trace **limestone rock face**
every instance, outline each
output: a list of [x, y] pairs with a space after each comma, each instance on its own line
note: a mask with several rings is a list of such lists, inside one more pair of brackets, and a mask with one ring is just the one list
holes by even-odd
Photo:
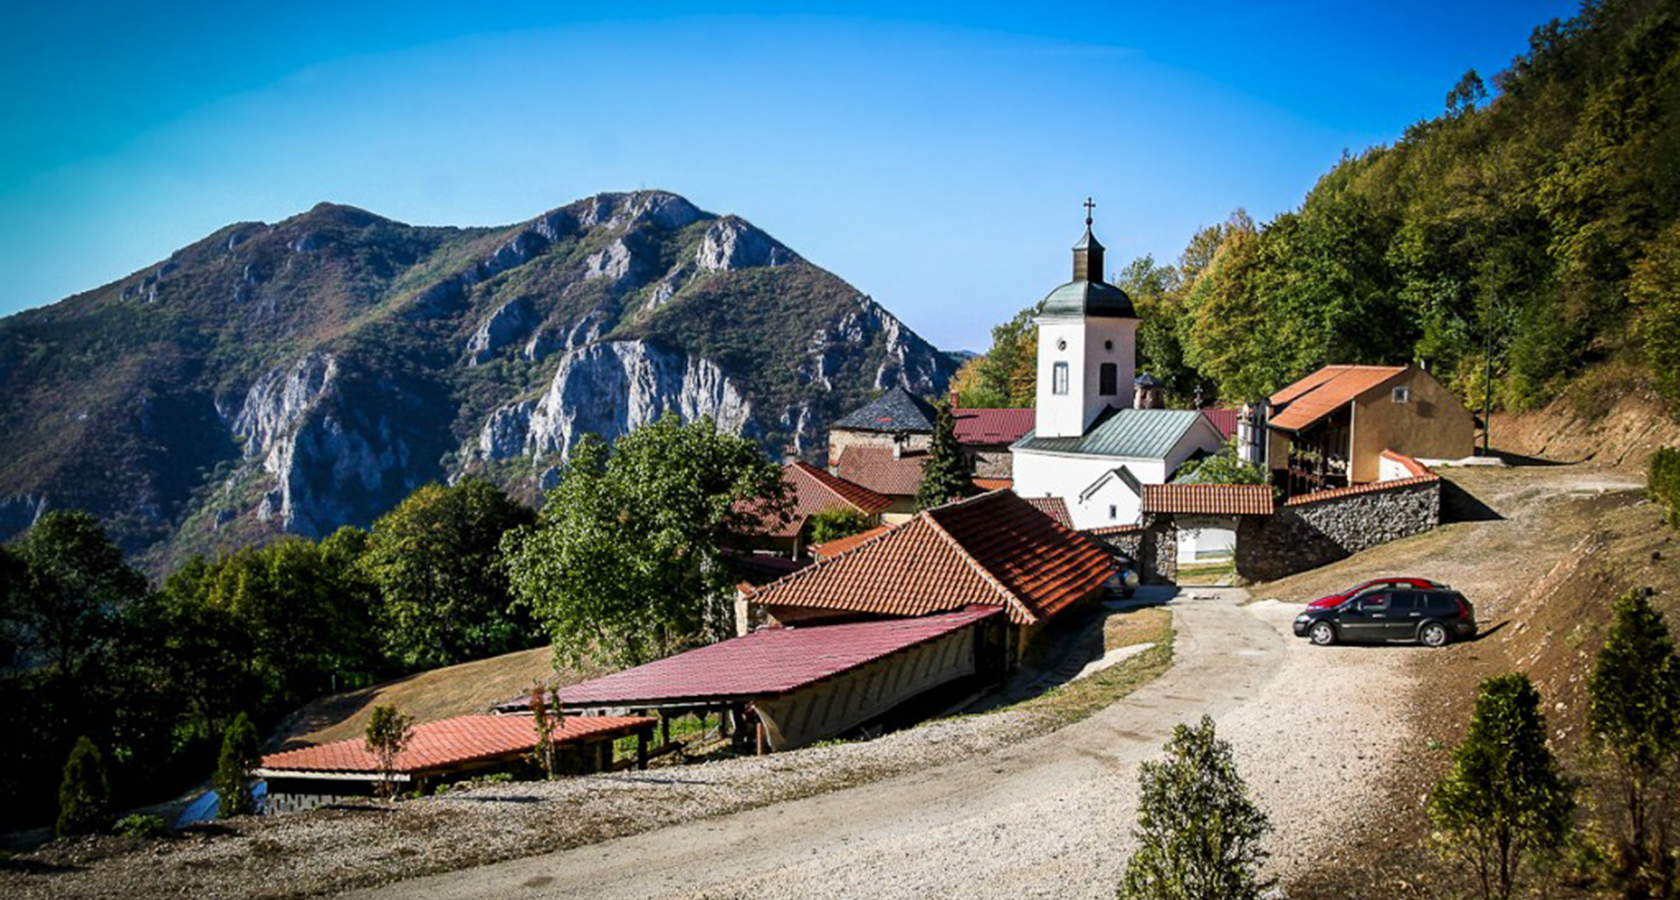
[[730, 216], [720, 219], [709, 228], [695, 254], [695, 262], [703, 271], [724, 271], [761, 266], [781, 266], [798, 259], [796, 254], [770, 237], [739, 218]]
[[504, 406], [493, 412], [479, 433], [478, 451], [486, 459], [506, 459], [517, 455], [565, 457], [582, 433], [595, 433], [610, 442], [672, 410], [687, 422], [709, 415], [722, 429], [739, 433], [752, 433], [753, 407], [743, 393], [713, 362], [655, 346], [643, 340], [594, 342], [564, 355], [543, 397]]
[[533, 312], [529, 300], [521, 297], [502, 304], [484, 320], [470, 340], [466, 348], [466, 355], [469, 365], [477, 365], [486, 362], [502, 347], [512, 343], [528, 332], [534, 323]]

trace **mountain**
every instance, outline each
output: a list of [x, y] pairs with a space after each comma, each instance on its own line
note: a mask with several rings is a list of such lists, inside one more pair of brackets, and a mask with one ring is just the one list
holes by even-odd
[[955, 364], [872, 300], [737, 216], [707, 214], [671, 192], [643, 191], [592, 196], [508, 228], [411, 227], [349, 206], [327, 204], [274, 224], [232, 224], [129, 277], [49, 306], [0, 319], [0, 540], [12, 536], [47, 508], [79, 508], [98, 514], [124, 548], [158, 571], [191, 553], [256, 541], [283, 532], [319, 537], [344, 524], [366, 525], [422, 483], [481, 473], [521, 496], [534, 497], [581, 434], [592, 432], [611, 439], [671, 409], [690, 419], [706, 414], [778, 454], [816, 453], [828, 421], [895, 383], [925, 394], [943, 391]]

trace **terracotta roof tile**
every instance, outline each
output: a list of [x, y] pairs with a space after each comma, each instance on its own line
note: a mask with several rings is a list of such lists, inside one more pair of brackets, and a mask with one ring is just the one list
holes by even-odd
[[763, 533], [775, 537], [791, 537], [800, 533], [811, 515], [837, 508], [850, 508], [871, 516], [891, 505], [892, 499], [862, 486], [845, 480], [800, 460], [783, 466], [783, 479], [788, 487], [791, 504], [786, 518], [779, 521], [767, 520]]
[[895, 459], [892, 448], [855, 445], [843, 448], [836, 465], [838, 477], [883, 495], [892, 496], [915, 496], [920, 484], [922, 466], [928, 455], [921, 451], [907, 452]]
[[1342, 365], [1325, 367], [1271, 395], [1270, 402], [1281, 409], [1270, 417], [1269, 426], [1290, 431], [1298, 431], [1309, 426], [1372, 388], [1405, 371], [1405, 366], [1360, 366]]
[[1414, 485], [1440, 481], [1440, 475], [1431, 474], [1383, 482], [1376, 482], [1326, 490], [1294, 496], [1286, 500], [1283, 505], [1287, 507], [1299, 506], [1342, 497], [1378, 492]]
[[1140, 533], [1144, 531], [1144, 526], [1140, 524], [1128, 524], [1124, 525], [1102, 526], [1083, 530], [1081, 533], [1095, 537], [1105, 537]]
[[881, 525], [853, 535], [819, 544], [812, 545], [809, 549], [812, 554], [819, 558], [825, 558], [837, 556], [889, 530], [895, 526], [887, 525]]
[[1012, 444], [1034, 429], [1036, 413], [1035, 408], [958, 408], [953, 411], [955, 420], [955, 434], [959, 442], [967, 444]]
[[985, 478], [977, 477], [972, 480], [975, 487], [982, 491], [989, 491], [1003, 489], [1009, 489], [1013, 487], [1013, 478]]
[[561, 704], [574, 707], [611, 706], [772, 696], [789, 692], [951, 633], [1002, 611], [996, 606], [976, 606], [953, 612], [915, 618], [816, 626], [763, 629], [560, 690]]
[[753, 598], [765, 605], [830, 609], [882, 615], [915, 616], [977, 604], [1005, 605], [1013, 622], [1027, 624], [1050, 617], [1068, 604], [1097, 590], [1114, 572], [1107, 551], [1048, 517], [1009, 491], [996, 491], [921, 512], [906, 523], [860, 543], [855, 547], [764, 587]]
[[1196, 484], [1176, 484], [1154, 485], [1144, 485], [1142, 509], [1145, 514], [1159, 513], [1222, 515], [1271, 515], [1274, 509], [1272, 488], [1268, 485]]
[[[528, 753], [534, 749], [536, 741], [533, 719], [522, 715], [473, 715], [440, 720], [416, 726], [408, 747], [396, 758], [396, 771], [406, 773], [422, 772], [473, 762]], [[363, 740], [352, 739], [263, 756], [262, 769], [326, 772], [378, 772], [376, 757], [366, 751]], [[556, 741], [569, 742], [592, 736], [604, 736], [653, 724], [655, 720], [643, 717], [571, 717], [565, 718], [563, 728], [556, 736]]]
[[1380, 456], [1398, 463], [1403, 467], [1414, 477], [1433, 474], [1431, 470], [1413, 457], [1386, 449], [1381, 452]]
[[1028, 497], [1023, 499], [1041, 512], [1049, 516], [1065, 528], [1072, 529], [1073, 527], [1070, 514], [1064, 499], [1059, 497]]

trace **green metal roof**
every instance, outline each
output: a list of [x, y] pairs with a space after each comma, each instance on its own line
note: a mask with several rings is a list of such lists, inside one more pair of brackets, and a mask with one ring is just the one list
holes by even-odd
[[1137, 318], [1131, 299], [1121, 289], [1103, 282], [1073, 281], [1056, 288], [1043, 300], [1039, 318], [1078, 318], [1082, 317]]
[[1195, 410], [1131, 409], [1107, 410], [1082, 437], [1036, 437], [1036, 429], [1011, 446], [1023, 450], [1142, 459], [1163, 459], [1203, 415]]

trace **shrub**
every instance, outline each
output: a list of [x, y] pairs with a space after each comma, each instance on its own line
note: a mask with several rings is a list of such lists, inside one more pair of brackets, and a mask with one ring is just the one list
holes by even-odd
[[1680, 659], [1676, 658], [1673, 640], [1661, 614], [1651, 607], [1644, 590], [1634, 590], [1618, 598], [1605, 644], [1590, 679], [1589, 731], [1592, 747], [1603, 766], [1601, 807], [1611, 842], [1606, 879], [1629, 897], [1672, 897], [1676, 879], [1672, 854], [1676, 803], [1680, 801]]
[[1514, 674], [1487, 679], [1480, 687], [1468, 736], [1455, 750], [1453, 768], [1436, 788], [1429, 807], [1444, 851], [1471, 864], [1482, 898], [1510, 898], [1523, 869], [1559, 852], [1568, 836], [1574, 807], [1572, 786], [1563, 778], [1546, 744], [1544, 717], [1539, 709], [1539, 693], [1525, 674]]
[[1680, 447], [1661, 448], [1650, 458], [1648, 470], [1648, 492], [1652, 499], [1666, 506], [1668, 510], [1668, 521], [1671, 527], [1680, 528]]
[[89, 738], [82, 736], [78, 740], [70, 754], [64, 769], [59, 794], [59, 813], [55, 830], [57, 836], [89, 834], [104, 830], [109, 823], [110, 788], [101, 754]]
[[218, 818], [230, 818], [234, 816], [252, 814], [257, 811], [251, 788], [251, 773], [261, 764], [257, 732], [247, 716], [241, 712], [226, 729], [213, 785], [218, 794]]
[[859, 510], [847, 507], [836, 507], [818, 512], [811, 517], [811, 542], [819, 544], [851, 536], [867, 530], [871, 527], [871, 519]]
[[162, 818], [155, 815], [134, 814], [125, 817], [117, 821], [114, 829], [118, 834], [130, 837], [149, 839], [158, 838], [164, 836], [168, 830]]
[[394, 706], [377, 706], [373, 711], [365, 732], [364, 743], [365, 749], [376, 758], [380, 777], [377, 787], [380, 796], [388, 799], [393, 795], [395, 788], [394, 774], [396, 758], [408, 744], [413, 735], [413, 719], [400, 714]]
[[1237, 772], [1229, 743], [1216, 738], [1213, 720], [1205, 715], [1197, 726], [1178, 725], [1166, 747], [1167, 759], [1143, 763], [1140, 775], [1141, 793], [1136, 836], [1140, 847], [1129, 861], [1118, 895], [1123, 900], [1254, 900], [1272, 884], [1259, 876], [1259, 869], [1267, 855], [1259, 843], [1271, 827], [1265, 814], [1250, 799], [1246, 785]]

